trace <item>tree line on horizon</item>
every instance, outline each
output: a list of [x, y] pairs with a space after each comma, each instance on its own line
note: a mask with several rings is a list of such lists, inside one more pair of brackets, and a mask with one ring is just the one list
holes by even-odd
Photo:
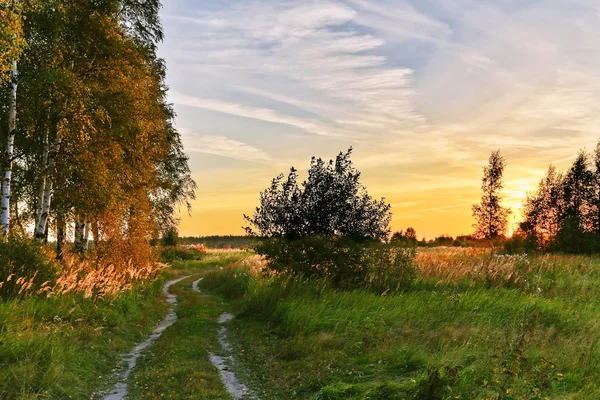
[[523, 207], [523, 219], [510, 239], [506, 236], [511, 209], [502, 206], [503, 175], [507, 163], [499, 150], [492, 152], [486, 165], [483, 169], [481, 201], [471, 207], [475, 221], [473, 234], [456, 238], [441, 236], [432, 241], [418, 240], [416, 231], [411, 227], [390, 236], [391, 208], [384, 199], [373, 199], [359, 182], [360, 174], [353, 166], [350, 159], [352, 148], [328, 163], [319, 158], [313, 157], [308, 172], [308, 179], [300, 185], [297, 170], [292, 167], [286, 180], [282, 174], [273, 180], [270, 187], [260, 194], [260, 203], [253, 216], [244, 216], [249, 225], [245, 229], [249, 236], [271, 239], [276, 238], [291, 241], [312, 236], [346, 237], [358, 242], [381, 241], [404, 245], [438, 245], [469, 246], [487, 242], [506, 243], [506, 248], [521, 251], [561, 251], [573, 253], [600, 252], [600, 141], [592, 155], [581, 150], [570, 168], [564, 173], [560, 173], [551, 165], [536, 191], [528, 194]]
[[482, 199], [480, 204], [473, 206], [473, 214], [476, 220], [474, 237], [484, 239], [503, 239], [506, 243], [506, 248], [512, 251], [560, 251], [568, 253], [600, 253], [600, 141], [591, 154], [583, 150], [579, 152], [571, 166], [564, 172], [558, 171], [555, 166], [550, 165], [545, 175], [539, 183], [537, 189], [527, 194], [522, 210], [522, 218], [511, 239], [505, 237], [510, 210], [500, 205], [503, 185], [502, 177], [506, 163], [498, 151], [492, 153], [488, 164], [484, 169], [484, 177], [482, 181]]
[[591, 154], [580, 150], [573, 163], [565, 172], [558, 171], [555, 166], [550, 165], [545, 175], [541, 180], [536, 190], [528, 194], [523, 207], [523, 219], [516, 234], [525, 241], [526, 245], [530, 248], [550, 251], [555, 250], [573, 253], [595, 253], [600, 252], [600, 141]]
[[160, 1], [110, 0], [85, 1], [71, 0], [4, 0], [0, 6], [0, 165], [2, 177], [0, 196], [0, 237], [30, 231], [39, 242], [47, 242], [50, 235], [56, 240], [58, 257], [62, 255], [68, 239], [77, 253], [86, 253], [91, 236], [98, 257], [109, 254], [123, 258], [137, 256], [139, 261], [147, 260], [151, 251], [147, 241], [176, 226], [176, 208], [193, 200], [195, 188], [179, 134], [174, 126], [174, 112], [166, 97], [165, 62], [156, 55], [157, 44], [164, 38], [159, 16]]

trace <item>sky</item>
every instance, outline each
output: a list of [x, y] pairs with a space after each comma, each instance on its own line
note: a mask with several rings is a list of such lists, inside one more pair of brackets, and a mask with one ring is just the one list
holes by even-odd
[[286, 173], [292, 165], [302, 173], [307, 170], [312, 156], [330, 159], [352, 146], [354, 166], [362, 172], [362, 182], [373, 197], [384, 197], [393, 206], [392, 230], [415, 227], [419, 238], [472, 233], [471, 205], [479, 201], [482, 170], [491, 152], [498, 149], [506, 159], [504, 205], [513, 209], [514, 223], [527, 192], [534, 189], [550, 163], [566, 170], [580, 149], [593, 150], [600, 135], [600, 3], [596, 0], [297, 0], [293, 1], [249, 0], [223, 1], [165, 0], [161, 11], [166, 37], [158, 53], [168, 64], [169, 100], [177, 111], [177, 123], [198, 189], [190, 216], [182, 209], [180, 236], [243, 234], [243, 213], [251, 214], [258, 203], [259, 195], [279, 173]]

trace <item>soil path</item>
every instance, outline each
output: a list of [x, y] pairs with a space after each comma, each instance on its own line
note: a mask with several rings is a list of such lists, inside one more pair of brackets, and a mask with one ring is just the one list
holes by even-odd
[[123, 400], [127, 395], [127, 381], [130, 374], [135, 367], [138, 359], [144, 350], [157, 340], [167, 328], [175, 323], [177, 319], [175, 308], [177, 301], [177, 297], [169, 292], [170, 287], [179, 282], [192, 276], [190, 275], [169, 281], [164, 285], [163, 290], [166, 300], [170, 305], [169, 312], [158, 325], [147, 339], [135, 346], [132, 351], [124, 356], [121, 363], [127, 366], [118, 375], [117, 382], [111, 391], [104, 398], [104, 400]]
[[[216, 321], [221, 325], [218, 334], [218, 339], [222, 349], [222, 355], [210, 354], [210, 362], [218, 369], [222, 381], [226, 389], [233, 399], [257, 399], [246, 386], [240, 382], [233, 371], [234, 360], [232, 348], [228, 340], [226, 323], [234, 319], [234, 315], [227, 313], [222, 313]], [[193, 282], [192, 289], [201, 294], [202, 294], [198, 286], [203, 277]]]

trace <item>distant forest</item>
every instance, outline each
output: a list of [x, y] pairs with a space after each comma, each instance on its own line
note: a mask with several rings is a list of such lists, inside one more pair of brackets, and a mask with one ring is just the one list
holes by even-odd
[[243, 248], [250, 247], [256, 239], [248, 236], [240, 236], [231, 235], [227, 236], [216, 236], [194, 237], [183, 237], [178, 240], [181, 245], [203, 245], [209, 248], [216, 249], [239, 248]]

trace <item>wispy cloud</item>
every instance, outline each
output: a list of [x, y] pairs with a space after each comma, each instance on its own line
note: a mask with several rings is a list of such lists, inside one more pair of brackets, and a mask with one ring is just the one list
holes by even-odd
[[239, 86], [234, 88], [243, 93], [247, 93], [252, 94], [273, 100], [282, 103], [289, 104], [318, 115], [325, 117], [325, 115], [334, 115], [343, 112], [342, 108], [337, 107], [333, 104], [315, 102], [302, 100], [294, 97], [280, 94], [258, 88]]
[[385, 56], [373, 53], [384, 44], [384, 40], [352, 27], [352, 23], [357, 24], [358, 11], [348, 5], [331, 1], [271, 2], [263, 1], [243, 3], [217, 10], [200, 10], [192, 16], [173, 16], [180, 23], [191, 24], [192, 37], [183, 42], [174, 57], [188, 57], [191, 48], [202, 49], [202, 56], [194, 59], [200, 70], [209, 71], [211, 75], [234, 71], [227, 78], [231, 84], [230, 88], [243, 87], [246, 93], [270, 93], [272, 99], [304, 107], [321, 115], [311, 104], [328, 104], [327, 109], [335, 105], [338, 112], [326, 115], [330, 120], [328, 126], [286, 115], [280, 110], [250, 109], [252, 104], [237, 104], [224, 107], [223, 98], [205, 97], [202, 106], [270, 121], [293, 125], [320, 135], [353, 137], [370, 136], [380, 132], [363, 125], [353, 124], [346, 126], [344, 122], [359, 114], [387, 120], [384, 129], [391, 129], [396, 125], [404, 125], [405, 129], [417, 130], [425, 126], [425, 119], [414, 107], [413, 70], [405, 67], [394, 67], [388, 64]]
[[304, 130], [308, 132], [326, 136], [333, 134], [331, 130], [318, 124], [301, 119], [283, 115], [271, 109], [246, 106], [242, 104], [226, 102], [217, 100], [207, 99], [189, 96], [175, 92], [170, 95], [170, 99], [176, 104], [205, 109], [247, 118], [293, 126]]
[[230, 139], [222, 136], [202, 135], [193, 134], [191, 130], [180, 128], [182, 135], [186, 151], [190, 153], [200, 153], [216, 155], [234, 159], [259, 163], [267, 163], [272, 161], [271, 157], [262, 150], [239, 141]]
[[[460, 38], [440, 45], [433, 51], [421, 73], [416, 89], [422, 102], [428, 101], [428, 110], [425, 114], [437, 121], [435, 129], [441, 131], [452, 129], [455, 143], [472, 141], [483, 145], [475, 148], [503, 145], [506, 149], [513, 145], [539, 149], [560, 147], [568, 152], [587, 143], [600, 135], [600, 105], [592, 99], [600, 97], [600, 55], [594, 50], [600, 31], [599, 21], [592, 11], [598, 6], [594, 2], [555, 0], [509, 4], [505, 2], [473, 3], [468, 7], [460, 2], [446, 2], [437, 0], [435, 12], [445, 11], [445, 17], [460, 29]], [[560, 129], [564, 134], [558, 137], [553, 133]]]
[[385, 0], [381, 1], [359, 0], [349, 0], [348, 3], [358, 10], [358, 14], [355, 20], [359, 23], [386, 34], [386, 39], [396, 42], [401, 42], [411, 40], [415, 40], [436, 43], [445, 41], [452, 32], [451, 28], [445, 23], [418, 11], [413, 5], [408, 2], [402, 1], [393, 1]]

